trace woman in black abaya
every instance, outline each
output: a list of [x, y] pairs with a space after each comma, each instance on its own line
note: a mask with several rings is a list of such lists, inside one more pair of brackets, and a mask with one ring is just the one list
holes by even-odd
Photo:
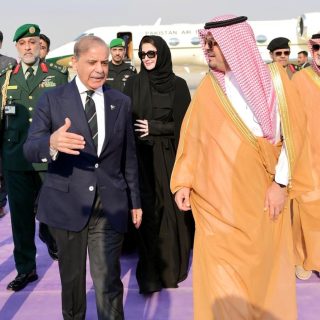
[[138, 232], [138, 238], [139, 258], [136, 275], [141, 293], [151, 293], [166, 288], [175, 288], [187, 277], [189, 262], [189, 257], [193, 239], [194, 225], [191, 212], [183, 213], [178, 210], [170, 190], [170, 178], [175, 158], [178, 143], [180, 127], [185, 113], [190, 102], [190, 94], [185, 80], [175, 75], [172, 70], [172, 63], [170, 49], [164, 40], [158, 36], [144, 36], [141, 41], [139, 47], [139, 55], [141, 62], [141, 70], [139, 74], [128, 79], [125, 89], [125, 93], [132, 98], [133, 117], [136, 136], [136, 141], [143, 215], [143, 222]]

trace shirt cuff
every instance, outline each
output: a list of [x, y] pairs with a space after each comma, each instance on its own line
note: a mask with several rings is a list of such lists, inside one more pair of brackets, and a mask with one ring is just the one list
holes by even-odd
[[274, 180], [279, 184], [281, 184], [287, 186], [289, 182], [289, 169], [288, 160], [285, 148], [285, 146], [283, 143], [282, 147], [278, 161], [278, 162], [275, 169], [275, 176]]

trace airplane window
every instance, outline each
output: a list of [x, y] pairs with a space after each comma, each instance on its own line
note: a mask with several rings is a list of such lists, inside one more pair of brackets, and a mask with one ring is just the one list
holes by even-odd
[[174, 46], [178, 45], [179, 43], [179, 39], [177, 38], [172, 38], [168, 40], [169, 44], [169, 45]]
[[256, 37], [256, 41], [259, 43], [263, 43], [267, 41], [267, 37], [264, 35], [259, 35]]
[[300, 37], [302, 37], [304, 34], [304, 20], [303, 16], [301, 16], [298, 21], [298, 32]]
[[200, 40], [199, 37], [193, 37], [191, 40], [191, 44], [195, 45], [199, 45], [200, 44]]

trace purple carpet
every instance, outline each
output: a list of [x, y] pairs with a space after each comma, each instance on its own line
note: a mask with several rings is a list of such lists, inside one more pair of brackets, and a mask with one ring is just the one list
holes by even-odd
[[[0, 320], [32, 320], [36, 319], [45, 320], [54, 320], [61, 319], [60, 283], [57, 263], [51, 260], [43, 243], [37, 239], [38, 254], [37, 259], [37, 268], [39, 280], [29, 285], [22, 291], [15, 293], [6, 290], [6, 286], [16, 275], [12, 253], [13, 247], [9, 213], [4, 218], [0, 219]], [[125, 290], [124, 299], [125, 316], [127, 320], [191, 320], [193, 311], [192, 302], [192, 282], [191, 275], [182, 283], [178, 289], [167, 289], [148, 297], [139, 294], [135, 276], [135, 266], [138, 257], [134, 254], [125, 256], [121, 259], [122, 267], [122, 278]], [[307, 282], [297, 281], [299, 320], [320, 320], [320, 279], [314, 274]], [[97, 319], [94, 293], [90, 276], [88, 271], [87, 284], [87, 320]]]

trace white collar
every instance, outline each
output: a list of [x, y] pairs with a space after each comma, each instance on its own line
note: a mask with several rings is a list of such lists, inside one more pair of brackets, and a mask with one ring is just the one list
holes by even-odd
[[[76, 84], [80, 94], [84, 94], [85, 93], [89, 90], [83, 83], [77, 75], [75, 78]], [[94, 93], [96, 94], [103, 95], [103, 93], [102, 86], [98, 88], [97, 88]]]

